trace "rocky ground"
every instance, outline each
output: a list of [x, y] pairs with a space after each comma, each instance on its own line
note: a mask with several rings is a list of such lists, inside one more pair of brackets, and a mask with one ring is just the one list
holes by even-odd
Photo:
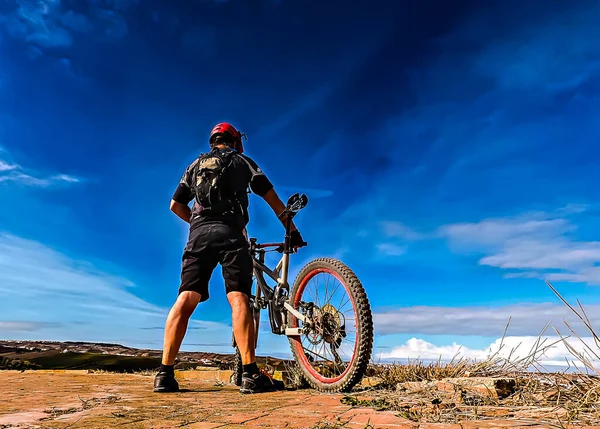
[[152, 392], [153, 376], [160, 362], [160, 351], [135, 349], [113, 344], [0, 341], [0, 428], [102, 428], [115, 427], [138, 428], [168, 428], [175, 427], [208, 428], [256, 427], [322, 429], [345, 428], [468, 428], [528, 427], [535, 428], [600, 427], [600, 405], [600, 377], [583, 373], [557, 373], [528, 371], [529, 363], [514, 363], [494, 356], [482, 361], [454, 360], [448, 363], [372, 364], [361, 384], [347, 394], [323, 394], [307, 388], [297, 368], [288, 361], [259, 356], [259, 366], [286, 383], [287, 391], [244, 397], [231, 382], [233, 355], [197, 352], [180, 354], [176, 374], [183, 388], [182, 392], [172, 395], [159, 395]]
[[[85, 371], [2, 371], [0, 379], [0, 428], [172, 428], [179, 427], [200, 429], [227, 428], [295, 428], [318, 429], [345, 428], [421, 428], [555, 428], [565, 427], [553, 407], [525, 406], [508, 408], [491, 405], [468, 405], [464, 402], [450, 402], [422, 394], [421, 390], [431, 387], [424, 384], [413, 384], [399, 387], [390, 401], [390, 391], [384, 396], [368, 388], [368, 382], [358, 391], [350, 395], [338, 394], [324, 394], [308, 389], [301, 389], [247, 396], [240, 394], [237, 387], [228, 382], [231, 371], [207, 370], [178, 372], [182, 391], [175, 394], [156, 394], [152, 392], [153, 374], [89, 373]], [[472, 380], [473, 389], [488, 387], [495, 391], [507, 386], [490, 380]], [[436, 383], [435, 390], [455, 395], [457, 379]]]

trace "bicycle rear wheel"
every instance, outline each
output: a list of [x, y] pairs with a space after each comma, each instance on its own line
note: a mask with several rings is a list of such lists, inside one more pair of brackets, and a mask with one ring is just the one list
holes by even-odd
[[[290, 293], [289, 303], [297, 310], [311, 318], [314, 323], [306, 326], [292, 314], [288, 312], [289, 328], [305, 327], [307, 331], [300, 336], [289, 337], [290, 346], [295, 359], [306, 381], [314, 388], [320, 391], [350, 391], [362, 378], [366, 372], [372, 352], [373, 340], [373, 326], [371, 308], [363, 286], [354, 272], [341, 261], [330, 258], [319, 258], [308, 263], [298, 274]], [[312, 289], [320, 278], [326, 279], [324, 287], [317, 286], [313, 293]], [[334, 295], [339, 291], [343, 297]], [[341, 311], [348, 306], [348, 312]], [[340, 354], [346, 353], [344, 360]]]
[[243, 369], [242, 361], [240, 352], [238, 346], [235, 347], [236, 351], [234, 356], [233, 369], [232, 367], [233, 372], [231, 380], [236, 386], [241, 386]]

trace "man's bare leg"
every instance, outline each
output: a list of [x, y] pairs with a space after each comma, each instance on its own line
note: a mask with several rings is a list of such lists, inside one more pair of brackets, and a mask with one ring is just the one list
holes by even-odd
[[241, 355], [243, 365], [247, 365], [256, 361], [255, 350], [255, 335], [254, 322], [250, 308], [249, 302], [249, 298], [245, 293], [235, 291], [226, 294], [232, 310], [232, 323], [235, 339]]
[[162, 360], [162, 365], [173, 365], [185, 335], [189, 320], [199, 302], [201, 297], [199, 293], [190, 291], [185, 291], [180, 294], [168, 315], [165, 328], [164, 339], [164, 344]]
[[175, 303], [169, 312], [165, 326], [163, 353], [161, 367], [154, 381], [154, 392], [175, 392], [179, 391], [179, 386], [174, 374], [174, 363], [187, 329], [189, 319], [200, 301], [200, 295], [196, 292], [187, 291], [181, 293], [178, 297]]
[[251, 393], [256, 393], [284, 389], [284, 383], [278, 380], [274, 380], [267, 376], [261, 373], [256, 363], [255, 346], [256, 342], [254, 321], [250, 307], [248, 296], [240, 292], [231, 292], [227, 294], [232, 310], [232, 322], [235, 338], [241, 355], [243, 368], [242, 381], [240, 388], [240, 393], [246, 394]]

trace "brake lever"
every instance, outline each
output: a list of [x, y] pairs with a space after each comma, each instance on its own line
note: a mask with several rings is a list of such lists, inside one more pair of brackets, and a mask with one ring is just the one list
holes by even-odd
[[300, 248], [308, 246], [308, 243], [306, 242], [302, 242], [300, 246], [293, 246], [292, 248], [294, 253], [298, 253], [298, 251]]

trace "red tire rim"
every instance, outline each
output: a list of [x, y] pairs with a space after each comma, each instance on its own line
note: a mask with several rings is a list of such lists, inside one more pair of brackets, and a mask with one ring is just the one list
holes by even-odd
[[[325, 383], [334, 383], [339, 381], [345, 377], [350, 370], [356, 358], [356, 354], [358, 345], [358, 327], [355, 334], [355, 344], [353, 352], [353, 356], [347, 367], [342, 374], [333, 378], [329, 378], [325, 377], [316, 371], [308, 361], [305, 351], [303, 350], [301, 340], [297, 338], [295, 346], [303, 365], [307, 368], [309, 373], [320, 382]], [[338, 274], [334, 271], [328, 268], [315, 268], [306, 275], [303, 279], [294, 298], [294, 308], [297, 309], [302, 294], [309, 281], [316, 275], [320, 273], [327, 273], [333, 275], [342, 285], [348, 294], [352, 299], [352, 295], [348, 287]], [[355, 316], [355, 325], [358, 318], [355, 305], [354, 300], [350, 299]], [[298, 327], [298, 319], [293, 315], [294, 325], [293, 327]]]

